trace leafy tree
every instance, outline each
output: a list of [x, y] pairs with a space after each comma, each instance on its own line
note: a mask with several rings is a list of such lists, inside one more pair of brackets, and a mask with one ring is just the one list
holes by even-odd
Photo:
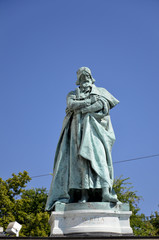
[[4, 181], [0, 178], [0, 226], [4, 226], [4, 230], [11, 221], [16, 221], [23, 225], [23, 226], [20, 232], [20, 236], [48, 236], [50, 227], [48, 223], [49, 215], [45, 210], [44, 211], [47, 195], [46, 188], [40, 188], [32, 189], [28, 190], [24, 189], [26, 187], [26, 183], [31, 180], [31, 179], [26, 171], [22, 173], [17, 174], [19, 175], [12, 174], [12, 178], [10, 178]]
[[155, 235], [158, 236], [159, 236], [159, 212], [155, 211], [155, 212], [153, 215], [152, 213], [149, 219], [149, 222], [152, 224], [156, 231]]
[[136, 221], [134, 225], [134, 231], [135, 235], [140, 236], [157, 236], [158, 234], [157, 235], [157, 230], [153, 224], [151, 222], [149, 218], [150, 217], [147, 217], [143, 214], [139, 215], [136, 216]]
[[12, 178], [10, 178], [5, 181], [3, 181], [0, 177], [0, 225], [2, 225], [5, 229], [10, 221], [15, 221], [15, 206], [16, 198], [18, 198], [21, 194], [26, 186], [25, 184], [29, 181], [31, 180], [26, 171], [25, 170], [22, 174], [21, 171], [18, 175], [12, 174]]
[[130, 224], [133, 230], [134, 235], [139, 236], [156, 236], [159, 234], [159, 229], [158, 231], [156, 230], [158, 226], [158, 230], [159, 228], [159, 214], [158, 216], [156, 211], [155, 214], [155, 216], [154, 219], [152, 215], [151, 220], [143, 214], [140, 214], [138, 213], [140, 209], [138, 206], [139, 201], [143, 198], [141, 196], [137, 196], [137, 192], [133, 190], [133, 188], [132, 184], [128, 181], [129, 179], [130, 178], [125, 178], [125, 180], [122, 176], [114, 180], [114, 189], [117, 195], [119, 200], [124, 203], [129, 203], [132, 214], [130, 218]]
[[50, 231], [50, 228], [48, 222], [49, 218], [49, 214], [44, 210], [47, 197], [47, 193], [45, 188], [35, 188], [37, 189], [32, 189], [23, 191], [23, 192], [20, 199], [16, 201], [16, 211], [15, 216], [16, 220], [20, 223], [23, 223], [23, 227], [21, 232], [21, 236], [48, 236]]

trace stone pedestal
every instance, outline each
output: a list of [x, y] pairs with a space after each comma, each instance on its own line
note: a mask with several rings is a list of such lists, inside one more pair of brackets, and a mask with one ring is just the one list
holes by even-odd
[[132, 235], [133, 233], [130, 224], [129, 219], [131, 215], [131, 211], [129, 211], [129, 204], [119, 204], [103, 202], [100, 203], [94, 202], [91, 203], [74, 203], [70, 204], [58, 203], [55, 207], [55, 211], [52, 211], [49, 223], [51, 226], [51, 232], [50, 236], [59, 235], [72, 234], [95, 235], [93, 234], [112, 235]]

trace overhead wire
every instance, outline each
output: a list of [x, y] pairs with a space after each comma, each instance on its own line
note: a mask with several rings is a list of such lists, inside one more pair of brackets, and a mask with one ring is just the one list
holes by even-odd
[[50, 175], [52, 175], [52, 173], [48, 173], [50, 174], [45, 174], [34, 176], [30, 177], [33, 178], [42, 177]]
[[[124, 160], [118, 161], [113, 162], [113, 164], [118, 164], [126, 162], [135, 161], [143, 159], [156, 157], [159, 156], [159, 154], [155, 154], [153, 155], [144, 156], [140, 157], [134, 158]], [[49, 174], [45, 174], [34, 176], [30, 177], [32, 178], [35, 178], [47, 176], [51, 176], [54, 174], [52, 173], [47, 173]]]
[[139, 160], [142, 159], [150, 158], [159, 156], [159, 154], [155, 154], [155, 155], [144, 156], [136, 158], [129, 159], [118, 161], [113, 162], [114, 164], [126, 162]]

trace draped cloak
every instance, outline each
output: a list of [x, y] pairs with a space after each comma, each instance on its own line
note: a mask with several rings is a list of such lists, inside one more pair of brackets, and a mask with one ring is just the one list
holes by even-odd
[[[46, 210], [51, 212], [56, 202], [63, 202], [68, 203], [70, 200], [70, 195], [69, 193], [71, 189], [101, 189], [105, 187], [112, 189], [113, 181], [113, 167], [111, 153], [112, 147], [115, 140], [115, 136], [113, 130], [109, 113], [109, 109], [113, 108], [119, 101], [109, 93], [106, 89], [97, 87], [93, 84], [92, 90], [90, 95], [97, 95], [99, 100], [103, 103], [103, 107], [100, 111], [82, 114], [78, 111], [68, 111], [64, 120], [63, 123], [62, 129], [56, 150], [54, 162], [53, 177], [46, 205]], [[67, 102], [68, 108], [70, 99], [77, 99], [77, 91], [71, 91], [67, 97]]]

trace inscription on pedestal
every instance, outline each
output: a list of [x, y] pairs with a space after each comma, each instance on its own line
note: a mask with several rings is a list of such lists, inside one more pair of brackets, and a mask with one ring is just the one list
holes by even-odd
[[[90, 209], [92, 210], [88, 209], [87, 210], [83, 210], [61, 211], [53, 211], [50, 218], [49, 222], [51, 226], [51, 236], [65, 234], [88, 233], [99, 233], [123, 235], [132, 235], [133, 233], [131, 228], [130, 225], [129, 219], [131, 215], [131, 211], [114, 211], [110, 210]], [[123, 208], [124, 210], [124, 205]]]

